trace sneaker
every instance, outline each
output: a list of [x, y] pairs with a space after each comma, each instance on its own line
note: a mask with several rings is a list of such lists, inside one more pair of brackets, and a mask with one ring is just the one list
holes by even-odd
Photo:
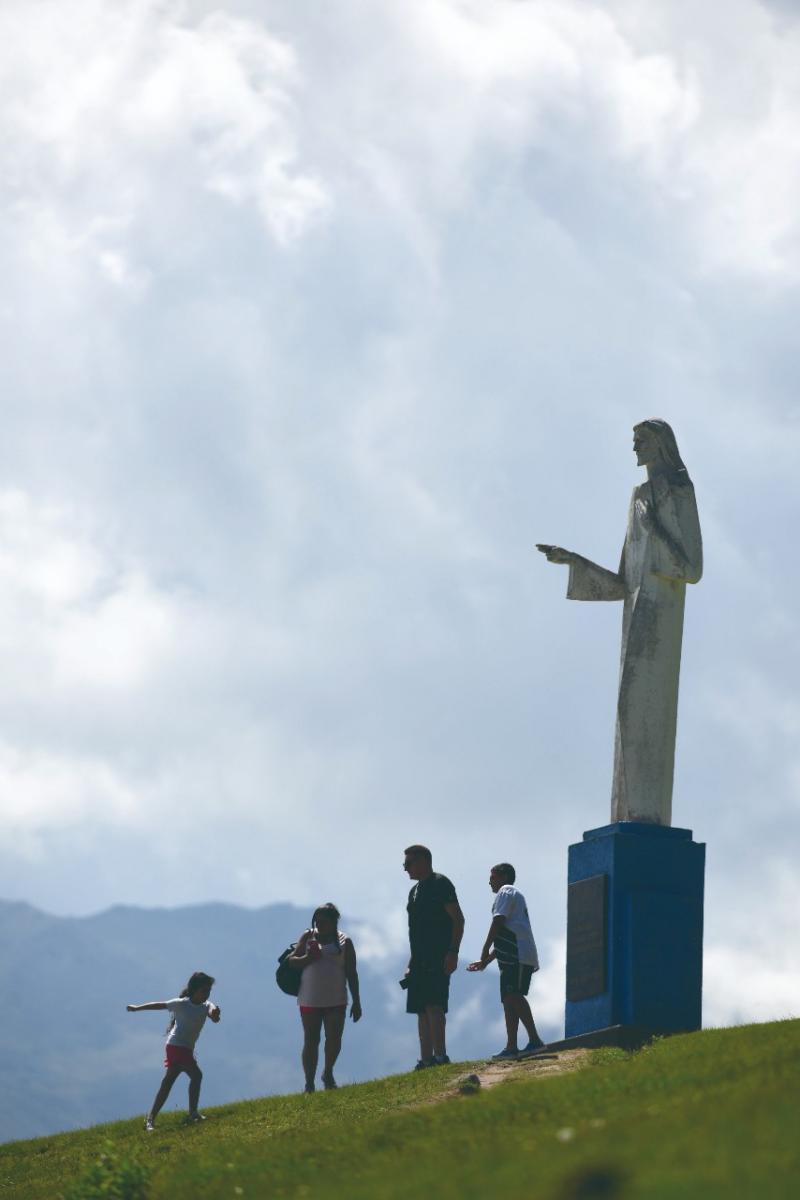
[[191, 1124], [205, 1121], [206, 1120], [205, 1116], [196, 1111], [189, 1113], [185, 1119], [185, 1124]]
[[436, 1066], [449, 1065], [451, 1061], [447, 1054], [440, 1056], [434, 1055], [431, 1065]]
[[338, 1089], [338, 1085], [332, 1075], [327, 1077], [323, 1074], [322, 1079], [323, 1085], [325, 1090], [334, 1090]]
[[530, 1041], [526, 1047], [520, 1052], [519, 1057], [527, 1057], [541, 1051], [546, 1049], [546, 1045], [540, 1038], [537, 1042]]
[[426, 1059], [420, 1058], [413, 1069], [417, 1071], [429, 1068], [435, 1065], [435, 1059]]
[[148, 1115], [145, 1119], [144, 1124], [144, 1128], [146, 1132], [154, 1132], [154, 1123], [152, 1117]]
[[506, 1047], [498, 1053], [492, 1056], [492, 1061], [515, 1060], [520, 1056], [520, 1052], [516, 1049]]
[[315, 1093], [316, 1089], [315, 1084], [311, 1083], [312, 1084], [306, 1084], [304, 1088], [304, 1093], [311, 1094]]

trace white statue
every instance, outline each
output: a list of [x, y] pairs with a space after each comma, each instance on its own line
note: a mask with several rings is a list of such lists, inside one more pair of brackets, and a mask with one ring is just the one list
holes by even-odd
[[647, 468], [648, 480], [633, 491], [619, 570], [616, 574], [570, 551], [551, 545], [536, 546], [552, 562], [570, 565], [567, 598], [579, 600], [624, 600], [624, 605], [611, 812], [611, 821], [634, 821], [670, 825], [681, 647], [686, 583], [698, 583], [702, 574], [702, 541], [693, 485], [682, 461], [672, 429], [664, 420], [650, 419], [635, 426], [633, 446], [639, 465]]

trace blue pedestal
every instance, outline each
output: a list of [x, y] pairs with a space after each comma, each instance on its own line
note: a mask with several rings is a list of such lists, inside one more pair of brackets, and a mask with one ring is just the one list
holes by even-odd
[[568, 1039], [612, 1028], [634, 1029], [648, 1035], [697, 1030], [701, 1025], [703, 905], [705, 846], [694, 842], [690, 830], [621, 821], [586, 833], [582, 842], [569, 847], [567, 987], [565, 1035]]

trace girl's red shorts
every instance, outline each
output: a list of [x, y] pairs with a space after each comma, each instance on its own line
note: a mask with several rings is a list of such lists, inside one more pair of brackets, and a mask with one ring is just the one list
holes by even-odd
[[192, 1049], [187, 1047], [167, 1043], [165, 1047], [165, 1055], [164, 1066], [167, 1068], [173, 1068], [178, 1067], [182, 1069], [190, 1069], [197, 1064]]
[[318, 1012], [323, 1014], [346, 1011], [347, 1004], [342, 1005], [320, 1006], [311, 1006], [299, 1005], [300, 1014], [305, 1015], [312, 1012]]

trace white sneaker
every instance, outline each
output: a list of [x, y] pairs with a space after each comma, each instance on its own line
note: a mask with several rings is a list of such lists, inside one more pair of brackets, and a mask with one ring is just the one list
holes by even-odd
[[154, 1132], [154, 1123], [152, 1117], [148, 1115], [145, 1119], [144, 1128], [146, 1132]]

